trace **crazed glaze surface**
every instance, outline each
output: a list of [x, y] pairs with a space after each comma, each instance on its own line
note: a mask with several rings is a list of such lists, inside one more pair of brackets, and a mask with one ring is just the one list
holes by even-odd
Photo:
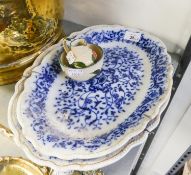
[[19, 99], [19, 103], [17, 112], [19, 122], [23, 128], [23, 132], [27, 139], [32, 142], [36, 149], [48, 156], [53, 151], [56, 157], [67, 159], [81, 158], [86, 159], [98, 157], [108, 154], [118, 149], [134, 136], [143, 131], [152, 116], [148, 115], [150, 111], [157, 111], [164, 101], [171, 88], [172, 80], [172, 72], [169, 58], [163, 45], [159, 41], [154, 39], [150, 36], [141, 32], [141, 36], [139, 42], [134, 42], [124, 39], [124, 34], [130, 30], [120, 26], [101, 26], [97, 27], [88, 28], [79, 33], [73, 34], [71, 37], [85, 38], [88, 42], [100, 45], [104, 50], [105, 57], [103, 71], [93, 79], [85, 82], [79, 82], [73, 81], [65, 77], [62, 73], [58, 62], [58, 58], [62, 52], [62, 48], [58, 45], [55, 50], [44, 59], [41, 65], [33, 70], [38, 74], [32, 74], [25, 84], [25, 89]]

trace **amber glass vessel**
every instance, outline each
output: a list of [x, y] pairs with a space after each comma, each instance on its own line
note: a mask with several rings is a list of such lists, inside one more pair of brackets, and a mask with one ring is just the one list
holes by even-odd
[[42, 52], [46, 48], [54, 43], [60, 36], [62, 32], [60, 20], [62, 18], [63, 10], [63, 1], [57, 0], [0, 0], [0, 85], [10, 83], [18, 80], [21, 76], [25, 68], [29, 66], [34, 60], [40, 52]]

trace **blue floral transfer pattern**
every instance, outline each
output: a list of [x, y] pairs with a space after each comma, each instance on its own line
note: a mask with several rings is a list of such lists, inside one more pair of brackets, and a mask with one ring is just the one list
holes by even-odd
[[[50, 87], [51, 87], [61, 70], [58, 60], [62, 50], [59, 50], [52, 60], [51, 64], [44, 65], [41, 72], [37, 77], [35, 82], [36, 87], [26, 101], [28, 105], [24, 112], [26, 119], [30, 117], [32, 130], [37, 136], [39, 141], [45, 145], [50, 143], [54, 147], [64, 149], [77, 150], [78, 148], [82, 148], [87, 151], [92, 152], [105, 145], [109, 146], [112, 142], [117, 140], [124, 136], [128, 129], [138, 125], [140, 120], [144, 117], [144, 113], [149, 110], [160, 97], [166, 89], [168, 70], [167, 68], [169, 63], [165, 49], [155, 41], [151, 40], [142, 34], [141, 38], [139, 42], [132, 42], [124, 39], [124, 35], [127, 30], [123, 29], [117, 31], [109, 30], [106, 28], [101, 31], [89, 31], [86, 33], [76, 37], [80, 38], [84, 37], [88, 42], [98, 44], [108, 43], [114, 41], [133, 44], [137, 46], [146, 53], [150, 62], [152, 67], [151, 72], [151, 84], [143, 101], [131, 115], [115, 128], [114, 127], [111, 131], [100, 136], [85, 140], [82, 138], [71, 138], [64, 134], [58, 135], [48, 122], [46, 119], [46, 115], [45, 104]], [[68, 129], [75, 127], [80, 130], [87, 125], [93, 129], [101, 129], [101, 123], [104, 122], [109, 123], [114, 122], [120, 112], [123, 111], [123, 105], [127, 105], [132, 101], [141, 84], [141, 78], [143, 75], [143, 68], [140, 56], [126, 48], [115, 47], [114, 49], [106, 48], [105, 47], [106, 59], [103, 71], [94, 79], [84, 82], [77, 82], [67, 79], [62, 84], [62, 86], [68, 86], [68, 92], [63, 92], [61, 87], [60, 89], [59, 96], [56, 98], [55, 111], [58, 121], [59, 119], [59, 113], [63, 114], [64, 112], [69, 110], [72, 115], [76, 116], [68, 122]], [[79, 96], [78, 107], [80, 110], [76, 111], [73, 105], [75, 104], [72, 98], [74, 95], [78, 95], [78, 93], [83, 95]], [[88, 111], [92, 116], [85, 115], [81, 118], [77, 117], [79, 113], [83, 115], [84, 111]], [[97, 97], [95, 92], [101, 91], [101, 96]], [[85, 125], [81, 126], [82, 122]]]
[[[103, 122], [109, 124], [116, 121], [116, 119], [121, 112], [125, 112], [124, 107], [125, 105], [129, 105], [134, 98], [135, 94], [139, 90], [142, 83], [142, 77], [144, 76], [142, 59], [136, 52], [130, 51], [126, 48], [114, 47], [116, 48], [108, 48], [104, 49], [105, 56], [103, 69], [102, 69], [101, 73], [94, 78], [88, 81], [84, 82], [79, 82], [68, 79], [61, 84], [59, 91], [59, 95], [56, 99], [56, 103], [54, 106], [56, 109], [55, 116], [57, 116], [57, 120], [62, 123], [63, 122], [67, 122], [68, 129], [73, 128], [79, 131], [85, 128], [102, 129]], [[70, 116], [67, 121], [63, 119], [63, 115], [66, 113]]]

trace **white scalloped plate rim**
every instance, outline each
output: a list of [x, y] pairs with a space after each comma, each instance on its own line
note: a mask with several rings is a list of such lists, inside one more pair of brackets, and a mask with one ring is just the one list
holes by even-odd
[[[97, 29], [95, 28], [110, 27], [108, 28], [115, 27], [120, 28], [122, 27], [131, 31], [135, 31], [143, 33], [151, 39], [159, 43], [164, 49], [165, 47], [165, 52], [168, 58], [169, 63], [168, 72], [168, 79], [167, 77], [168, 84], [166, 88], [167, 88], [165, 92], [159, 99], [151, 109], [151, 110], [145, 113], [144, 115], [147, 115], [147, 117], [149, 116], [150, 120], [146, 121], [144, 125], [144, 127], [142, 127], [131, 135], [129, 134], [124, 137], [126, 139], [121, 140], [117, 143], [111, 148], [106, 149], [99, 152], [93, 153], [91, 155], [89, 154], [75, 154], [65, 155], [64, 158], [60, 156], [58, 155], [60, 154], [55, 155], [58, 157], [69, 160], [74, 159], [87, 159], [100, 157], [115, 151], [116, 150], [120, 148], [127, 143], [128, 140], [144, 130], [148, 122], [157, 115], [162, 104], [166, 101], [167, 101], [167, 96], [171, 93], [172, 83], [172, 78], [173, 68], [171, 64], [171, 59], [167, 52], [166, 47], [159, 39], [149, 34], [139, 30], [128, 28], [118, 25], [99, 25], [97, 26], [89, 27], [81, 31], [72, 33], [69, 37], [72, 37], [79, 34], [87, 32], [87, 31]], [[28, 73], [26, 72], [29, 70], [31, 71], [40, 64], [43, 60], [43, 56], [40, 55], [35, 61], [32, 67], [28, 69], [25, 71], [24, 75]], [[34, 142], [32, 142], [35, 147], [35, 148], [39, 148], [37, 150], [41, 151], [41, 152], [45, 153], [44, 149], [42, 149], [39, 145]], [[29, 137], [27, 135], [27, 139], [31, 141], [34, 139], [32, 138], [28, 138], [31, 136], [29, 134]], [[62, 40], [57, 44], [55, 45], [57, 45], [62, 42]], [[148, 116], [147, 113], [149, 114]]]
[[[28, 157], [36, 163], [41, 165], [44, 166], [48, 166], [56, 170], [61, 170], [65, 171], [74, 170], [84, 171], [96, 169], [112, 164], [124, 157], [131, 149], [139, 145], [144, 142], [147, 138], [148, 132], [144, 132], [136, 141], [131, 142], [131, 143], [124, 146], [119, 150], [118, 150], [116, 154], [111, 157], [104, 159], [106, 160], [99, 161], [99, 159], [97, 163], [90, 164], [78, 163], [68, 163], [68, 165], [61, 165], [49, 160], [42, 159], [37, 158], [37, 157], [21, 140], [22, 131], [18, 131], [12, 121], [13, 114], [10, 114], [11, 113], [15, 113], [14, 108], [15, 104], [17, 100], [18, 96], [15, 96], [15, 97], [11, 99], [10, 103], [9, 114], [9, 125], [11, 128], [14, 134], [14, 139], [17, 145], [22, 148]], [[169, 102], [165, 102], [160, 111], [160, 113], [156, 118], [153, 124], [146, 129], [150, 132], [157, 126], [160, 120], [160, 115], [165, 108], [168, 103]], [[20, 90], [20, 86], [19, 88], [20, 85], [22, 89], [22, 83], [20, 83], [16, 88], [19, 92]], [[27, 78], [23, 77], [21, 81], [23, 81]]]
[[[118, 150], [116, 154], [111, 157], [107, 158], [106, 156], [106, 159], [101, 161], [97, 160], [98, 162], [92, 164], [76, 163], [68, 163], [68, 165], [59, 165], [50, 160], [40, 159], [35, 156], [35, 152], [34, 154], [21, 140], [22, 131], [19, 132], [15, 127], [12, 121], [13, 114], [9, 114], [9, 124], [14, 134], [14, 139], [17, 145], [22, 148], [28, 157], [36, 163], [41, 165], [44, 166], [49, 166], [54, 169], [58, 170], [62, 170], [66, 171], [73, 170], [85, 171], [90, 170], [101, 168], [108, 165], [112, 164], [124, 157], [132, 148], [137, 146], [144, 142], [146, 139], [148, 134], [149, 133], [145, 132], [135, 141], [131, 142], [131, 143], [124, 146], [119, 150]], [[18, 96], [15, 96], [15, 97], [11, 99], [10, 104], [9, 113], [15, 113], [14, 108], [15, 104], [17, 100]], [[151, 131], [151, 127], [153, 130], [153, 126], [155, 128], [158, 124], [158, 121], [160, 121], [160, 114], [156, 117], [156, 120], [157, 122], [153, 121], [155, 122], [150, 126], [147, 129]], [[18, 87], [16, 87], [19, 92], [20, 90], [20, 85], [22, 89], [23, 82], [16, 86]], [[162, 106], [160, 113], [162, 112], [166, 106], [167, 102]], [[23, 81], [27, 78], [23, 77], [21, 81]]]
[[[57, 165], [53, 162], [46, 160], [41, 160], [35, 157], [31, 152], [27, 146], [20, 142], [19, 139], [19, 135], [17, 131], [11, 122], [11, 120], [10, 120], [12, 115], [10, 113], [11, 112], [10, 108], [11, 108], [13, 104], [12, 104], [18, 94], [14, 94], [10, 102], [9, 108], [9, 124], [15, 135], [15, 137], [14, 138], [16, 143], [24, 150], [28, 157], [37, 163], [41, 164], [42, 165], [49, 166], [55, 169], [60, 169], [60, 168], [64, 170], [72, 170], [74, 169], [83, 171], [87, 170], [100, 168], [108, 165], [113, 163], [117, 161], [127, 154], [127, 152], [134, 147], [144, 142], [147, 137], [146, 138], [147, 134], [146, 132], [145, 135], [134, 143], [131, 144], [122, 150], [121, 154], [119, 154], [115, 156], [111, 159], [107, 160], [102, 163], [95, 164], [91, 166], [87, 166], [78, 164], [65, 166], [61, 166]], [[23, 84], [22, 81], [23, 81], [27, 78], [25, 77], [23, 77], [20, 81], [20, 83], [16, 85], [16, 91], [19, 92], [19, 86]], [[29, 69], [25, 72], [28, 73], [24, 76], [28, 76], [31, 71], [31, 68], [27, 68]], [[159, 124], [155, 122], [153, 123], [155, 124], [151, 125], [155, 127], [153, 129]], [[160, 121], [160, 116], [159, 116], [157, 120], [158, 121]], [[162, 112], [166, 106], [166, 104], [161, 111]], [[34, 63], [33, 67], [37, 66]], [[150, 127], [146, 129], [152, 130], [150, 129]], [[47, 51], [48, 52], [50, 49], [47, 50]]]
[[[124, 146], [119, 150], [116, 151], [116, 154], [109, 158], [106, 157], [105, 160], [100, 160], [99, 162], [99, 157], [96, 163], [87, 164], [81, 163], [69, 163], [69, 161], [68, 160], [68, 165], [59, 165], [56, 163], [52, 161], [38, 158], [37, 157], [32, 151], [25, 143], [21, 141], [21, 137], [24, 138], [22, 131], [18, 131], [16, 128], [12, 119], [15, 113], [15, 111], [14, 107], [16, 106], [16, 102], [18, 101], [19, 93], [17, 93], [11, 98], [8, 113], [8, 119], [9, 125], [14, 134], [14, 140], [17, 145], [24, 150], [24, 151], [28, 157], [30, 159], [36, 163], [41, 165], [44, 166], [48, 166], [56, 170], [61, 170], [65, 171], [74, 170], [84, 171], [96, 169], [112, 164], [119, 160], [123, 157], [134, 147], [139, 145], [145, 141], [147, 137], [148, 133], [149, 132], [144, 131], [144, 133], [139, 133], [142, 135], [135, 141], [131, 142], [131, 143]], [[20, 83], [16, 85], [17, 92], [21, 92], [24, 84], [24, 82], [26, 79], [26, 77], [23, 77], [20, 81]]]

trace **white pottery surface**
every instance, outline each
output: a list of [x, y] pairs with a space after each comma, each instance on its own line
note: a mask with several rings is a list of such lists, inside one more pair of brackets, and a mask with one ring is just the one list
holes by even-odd
[[[14, 139], [18, 146], [22, 148], [30, 159], [36, 163], [44, 166], [48, 166], [56, 170], [65, 170], [63, 171], [74, 170], [84, 171], [91, 170], [101, 168], [111, 164], [119, 160], [124, 156], [134, 147], [144, 142], [147, 137], [148, 132], [142, 133], [141, 133], [137, 136], [135, 136], [132, 140], [119, 150], [109, 155], [100, 158], [89, 160], [71, 160], [69, 161], [65, 160], [61, 160], [58, 158], [54, 157], [49, 157], [40, 153], [34, 149], [33, 145], [23, 136], [22, 129], [17, 120], [16, 113], [16, 104], [18, 100], [18, 96], [15, 96], [11, 101], [10, 107], [8, 112], [13, 114], [9, 116], [9, 124], [11, 128], [14, 133]], [[167, 101], [161, 108], [159, 115], [154, 118], [147, 126], [147, 130], [151, 131], [151, 129], [153, 129], [158, 125], [158, 121], [160, 121], [160, 114], [164, 109], [166, 107]], [[18, 92], [22, 91], [23, 87], [20, 83], [16, 88]]]
[[[106, 41], [102, 38], [94, 38], [90, 34], [98, 32], [101, 36], [104, 32], [104, 38], [107, 34], [106, 43], [101, 42], [100, 46], [109, 50], [108, 53], [113, 51], [111, 48], [115, 48], [114, 52], [120, 55], [123, 54], [123, 50], [127, 54], [135, 56], [138, 52], [137, 59], [141, 58], [140, 65], [143, 65], [143, 68], [138, 69], [138, 77], [144, 82], [140, 82], [140, 87], [137, 88], [139, 92], [134, 92], [135, 96], [133, 102], [130, 102], [127, 111], [127, 105], [123, 110], [123, 104], [118, 118], [113, 120], [108, 123], [101, 119], [102, 125], [97, 124], [93, 126], [98, 127], [98, 129], [92, 128], [93, 125], [87, 125], [84, 130], [78, 126], [77, 121], [68, 128], [64, 118], [60, 118], [56, 120], [50, 117], [56, 115], [53, 106], [53, 101], [52, 99], [58, 95], [59, 90], [64, 91], [64, 89], [59, 89], [60, 82], [69, 81], [62, 73], [58, 75], [51, 87], [49, 92], [42, 91], [41, 95], [35, 90], [36, 86], [43, 86], [45, 89], [50, 87], [45, 81], [39, 82], [36, 85], [34, 81], [39, 80], [39, 75], [47, 71], [46, 66], [49, 66], [58, 56], [61, 51], [61, 45], [60, 43], [55, 46], [55, 50], [48, 50], [49, 54], [41, 56], [35, 61], [34, 65], [25, 72], [23, 76], [27, 76], [25, 83], [21, 85], [25, 88], [21, 94], [16, 91], [12, 99], [18, 95], [19, 100], [17, 106], [17, 117], [23, 131], [24, 136], [34, 145], [35, 149], [44, 155], [51, 156], [50, 154], [54, 152], [54, 156], [64, 160], [83, 159], [89, 159], [101, 157], [109, 154], [119, 149], [126, 144], [129, 140], [143, 131], [147, 125], [160, 111], [160, 107], [166, 102], [171, 91], [172, 83], [172, 68], [171, 61], [162, 42], [154, 37], [139, 31], [130, 29], [120, 26], [96, 26], [85, 29], [81, 32], [75, 33], [70, 36], [71, 38], [82, 37], [86, 37], [93, 42]], [[146, 103], [150, 105], [146, 111], [137, 119], [138, 115], [129, 116], [140, 104], [147, 97], [146, 94], [152, 100]], [[45, 101], [46, 110], [41, 113], [35, 100], [38, 100], [38, 94], [40, 96], [44, 93], [48, 93], [47, 99]], [[154, 84], [152, 85], [150, 81], [151, 73], [153, 65], [160, 66], [156, 69], [161, 73], [156, 72], [156, 81], [161, 88], [159, 93]], [[120, 123], [126, 120], [131, 120], [131, 119], [137, 122], [128, 125], [128, 129], [122, 128], [118, 128]], [[137, 32], [143, 38], [137, 40], [131, 40], [127, 38], [122, 38], [129, 32], [137, 37]], [[112, 137], [108, 138], [107, 137], [108, 143], [103, 138], [98, 137], [112, 131]], [[30, 97], [32, 92], [38, 93], [36, 98], [34, 98], [34, 103], [28, 103]], [[113, 128], [117, 128], [125, 132], [120, 133], [119, 136], [114, 135]], [[152, 66], [148, 60], [148, 56], [152, 61], [156, 57], [157, 61], [161, 59], [162, 63], [158, 62], [157, 64], [152, 63]], [[149, 49], [150, 53], [146, 53], [137, 46], [141, 44], [141, 47]], [[42, 114], [45, 112], [45, 122], [43, 118], [38, 118], [38, 111]], [[53, 77], [51, 73], [49, 78], [48, 74], [41, 78], [44, 78], [48, 81]], [[28, 113], [26, 109], [31, 109], [34, 113]], [[59, 145], [53, 144], [61, 140]], [[148, 90], [153, 90], [154, 86], [154, 90], [151, 94]], [[97, 79], [99, 79], [101, 75], [97, 75]], [[80, 86], [74, 83], [76, 88]], [[18, 82], [17, 87], [22, 81], [22, 80]], [[64, 145], [60, 144], [65, 140]], [[140, 43], [143, 39], [145, 43]], [[45, 135], [49, 133], [54, 135]], [[114, 37], [118, 37], [119, 41]], [[115, 99], [119, 97], [111, 97]], [[111, 44], [108, 43], [111, 39]], [[49, 71], [52, 71], [51, 66]], [[91, 141], [92, 137], [95, 139]], [[140, 77], [141, 74], [145, 74]], [[99, 91], [101, 95], [103, 93]]]

